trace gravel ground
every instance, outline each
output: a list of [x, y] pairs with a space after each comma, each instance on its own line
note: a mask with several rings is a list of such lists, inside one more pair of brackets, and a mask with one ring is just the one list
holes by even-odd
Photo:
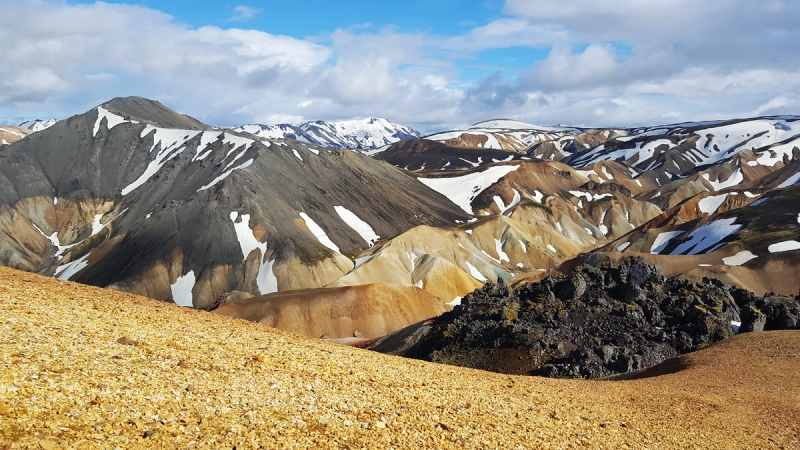
[[0, 268], [0, 449], [34, 448], [237, 448], [496, 448], [500, 449], [593, 448], [800, 448], [800, 331], [771, 332], [737, 336], [705, 350], [685, 356], [666, 369], [667, 374], [631, 381], [588, 381], [509, 376], [404, 359], [297, 336], [255, 324], [138, 297]]

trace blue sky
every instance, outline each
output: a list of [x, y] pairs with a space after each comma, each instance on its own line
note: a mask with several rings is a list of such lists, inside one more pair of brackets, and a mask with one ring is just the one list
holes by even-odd
[[[432, 34], [453, 35], [462, 33], [477, 25], [482, 25], [502, 16], [503, 1], [493, 0], [478, 1], [460, 0], [423, 0], [399, 2], [393, 1], [369, 1], [365, 0], [329, 1], [322, 0], [266, 1], [248, 3], [205, 1], [174, 0], [170, 1], [111, 1], [107, 3], [134, 4], [162, 11], [175, 17], [177, 21], [196, 28], [207, 25], [215, 25], [220, 27], [241, 26], [251, 27], [274, 34], [282, 34], [302, 39], [332, 32], [339, 28], [359, 27], [369, 24], [373, 27], [394, 26], [405, 32], [424, 32]], [[246, 17], [236, 10], [237, 6], [248, 8], [254, 11], [253, 17]], [[90, 1], [72, 1], [68, 3], [95, 3]]]
[[584, 126], [631, 126], [800, 112], [800, 59], [794, 56], [800, 42], [800, 2], [789, 0], [520, 0], [316, 1], [276, 2], [144, 1], [0, 0], [0, 48], [4, 49], [0, 71], [0, 124], [11, 124], [34, 118], [63, 118], [83, 112], [113, 97], [144, 95], [215, 126], [382, 117], [428, 132], [461, 127], [492, 118], [513, 118], [543, 125], [560, 123]]

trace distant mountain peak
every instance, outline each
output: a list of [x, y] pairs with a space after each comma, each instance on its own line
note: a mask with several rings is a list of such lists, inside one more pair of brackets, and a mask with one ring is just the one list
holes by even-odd
[[141, 97], [135, 96], [128, 97], [117, 97], [99, 106], [124, 117], [128, 120], [133, 120], [150, 124], [166, 128], [175, 128], [195, 130], [206, 129], [210, 129], [211, 127], [187, 115], [178, 113], [156, 101]]
[[321, 120], [292, 124], [263, 125], [259, 124], [251, 124], [233, 128], [234, 131], [245, 132], [264, 138], [273, 139], [294, 139], [323, 147], [339, 147], [351, 149], [373, 149], [391, 144], [398, 141], [420, 137], [420, 133], [408, 127], [394, 123], [384, 118], [372, 118], [341, 121], [327, 121]]
[[25, 128], [34, 132], [41, 131], [50, 127], [59, 121], [55, 119], [50, 119], [46, 120], [36, 119], [37, 120], [27, 121], [20, 124], [19, 127]]

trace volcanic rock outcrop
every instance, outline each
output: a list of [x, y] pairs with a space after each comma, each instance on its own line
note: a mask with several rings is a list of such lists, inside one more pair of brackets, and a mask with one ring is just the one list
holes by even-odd
[[588, 264], [578, 267], [570, 275], [550, 276], [537, 283], [528, 283], [511, 290], [501, 281], [471, 293], [451, 312], [386, 336], [370, 346], [371, 350], [414, 358], [505, 373], [582, 378], [604, 378], [649, 368], [677, 355], [703, 348], [733, 335], [735, 331], [754, 331], [796, 328], [800, 312], [800, 298], [772, 295], [758, 297], [746, 290], [709, 279], [699, 283], [663, 276], [659, 267], [648, 265], [643, 258], [628, 258], [617, 269], [603, 263], [604, 258], [593, 258], [599, 267]]

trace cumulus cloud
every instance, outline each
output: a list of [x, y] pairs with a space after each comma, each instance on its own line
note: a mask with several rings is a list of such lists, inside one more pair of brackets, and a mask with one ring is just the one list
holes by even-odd
[[[657, 123], [665, 119], [689, 120], [775, 113], [791, 113], [799, 92], [800, 60], [794, 56], [800, 41], [800, 3], [789, 0], [770, 0], [763, 2], [740, 0], [693, 1], [685, 0], [579, 0], [568, 2], [553, 0], [506, 0], [504, 11], [523, 23], [516, 27], [531, 30], [558, 30], [548, 41], [552, 50], [545, 60], [533, 62], [525, 72], [512, 81], [489, 77], [472, 90], [493, 92], [492, 102], [481, 102], [483, 115], [499, 114], [530, 120], [542, 118], [584, 125], [623, 125]], [[549, 99], [546, 103], [528, 104], [513, 108], [526, 93], [529, 98]], [[461, 113], [474, 117], [475, 102], [463, 101]], [[483, 28], [491, 29], [506, 22], [499, 20]]]
[[[800, 60], [795, 55], [800, 42], [800, 6], [797, 1], [697, 0], [506, 0], [503, 16], [453, 36], [401, 32], [393, 28], [351, 26], [310, 40], [239, 28], [187, 27], [161, 11], [133, 5], [101, 3], [77, 4], [40, 0], [6, 0], [0, 20], [0, 45], [3, 49], [0, 71], [0, 121], [40, 115], [63, 117], [86, 110], [117, 95], [144, 95], [215, 125], [227, 126], [245, 123], [382, 116], [432, 132], [498, 117], [510, 117], [545, 124], [565, 123], [589, 126], [620, 126], [791, 112], [800, 96]], [[500, 70], [480, 80], [466, 78], [459, 62], [511, 47], [537, 48], [550, 54], [513, 71]], [[235, 8], [237, 19], [252, 18], [260, 11], [243, 5]]]

